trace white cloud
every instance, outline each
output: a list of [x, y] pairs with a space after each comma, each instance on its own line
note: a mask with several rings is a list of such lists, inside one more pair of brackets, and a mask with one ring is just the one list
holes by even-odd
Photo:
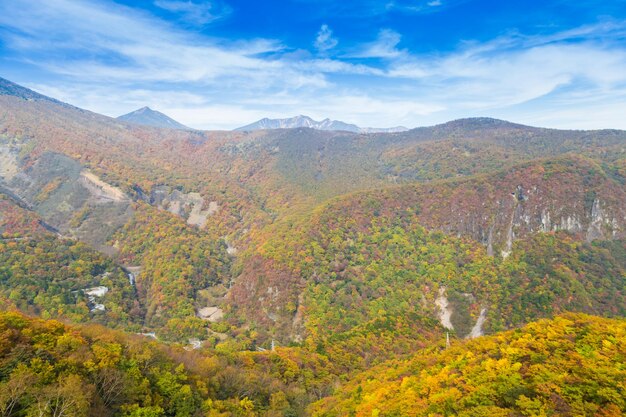
[[333, 36], [332, 30], [325, 24], [323, 24], [317, 34], [316, 39], [314, 43], [315, 48], [321, 52], [325, 52], [336, 47], [339, 41], [335, 38]]
[[[558, 34], [543, 39], [536, 37], [531, 39], [517, 36], [498, 39], [485, 44], [471, 45], [448, 55], [437, 57], [404, 57], [390, 65], [387, 75], [392, 78], [403, 77], [418, 83], [425, 94], [437, 101], [454, 100], [456, 106], [471, 109], [490, 109], [521, 104], [553, 93], [570, 94], [562, 91], [565, 87], [576, 90], [583, 95], [612, 95], [615, 88], [626, 83], [626, 50], [592, 42], [573, 43], [567, 42], [570, 38]], [[572, 36], [578, 36], [578, 32], [572, 32]], [[564, 42], [554, 42], [557, 38]]]
[[376, 41], [362, 45], [357, 51], [347, 55], [350, 58], [397, 58], [402, 56], [407, 52], [402, 50], [397, 49], [397, 45], [400, 43], [402, 36], [397, 32], [390, 29], [383, 29], [379, 31]]
[[266, 85], [274, 80], [289, 84], [296, 88], [305, 84], [320, 85], [320, 77], [297, 73], [284, 66], [282, 62], [256, 58], [258, 54], [279, 52], [283, 47], [279, 42], [268, 40], [254, 40], [242, 42], [230, 42], [196, 37], [180, 31], [153, 17], [122, 6], [106, 3], [62, 0], [52, 0], [33, 7], [25, 0], [16, 0], [10, 3], [0, 1], [0, 25], [12, 29], [3, 33], [10, 47], [43, 55], [40, 64], [51, 71], [85, 80], [138, 81], [195, 82], [211, 82], [237, 79], [247, 83], [248, 89], [258, 85]]
[[197, 25], [204, 25], [224, 17], [231, 13], [230, 7], [226, 6], [220, 6], [217, 2], [202, 1], [200, 2], [176, 0], [157, 0], [153, 3], [158, 7], [173, 13], [180, 14], [181, 16], [186, 22]]
[[380, 12], [385, 12], [394, 11], [412, 15], [427, 14], [437, 13], [459, 5], [469, 1], [470, 0], [400, 0], [392, 0], [386, 4], [385, 10], [379, 9]]

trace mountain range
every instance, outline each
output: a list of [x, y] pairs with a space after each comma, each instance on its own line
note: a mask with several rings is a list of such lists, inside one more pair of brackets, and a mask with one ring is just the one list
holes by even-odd
[[538, 128], [490, 118], [470, 118], [395, 133], [286, 128], [223, 132], [162, 128], [123, 122], [57, 101], [0, 78], [0, 301], [8, 312], [0, 314], [5, 340], [0, 351], [0, 392], [16, 393], [14, 415], [34, 413], [40, 401], [77, 399], [85, 415], [231, 415], [569, 415], [574, 414], [617, 415], [626, 411], [620, 385], [624, 378], [626, 295], [626, 132], [618, 130], [579, 131]]
[[279, 119], [272, 119], [264, 118], [251, 124], [235, 129], [238, 131], [250, 131], [272, 129], [313, 128], [314, 129], [328, 131], [345, 131], [357, 133], [389, 133], [402, 132], [410, 130], [404, 127], [380, 128], [362, 128], [356, 125], [334, 120], [326, 119], [318, 122], [307, 116], [300, 115], [291, 118]]

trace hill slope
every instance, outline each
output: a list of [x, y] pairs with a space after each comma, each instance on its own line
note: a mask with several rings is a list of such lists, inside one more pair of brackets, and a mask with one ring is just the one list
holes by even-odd
[[388, 362], [357, 377], [332, 397], [321, 401], [312, 407], [312, 415], [317, 417], [346, 416], [421, 416], [444, 415], [473, 416], [550, 415], [558, 416], [579, 415], [610, 416], [626, 413], [626, 402], [623, 393], [626, 376], [626, 322], [622, 320], [610, 320], [581, 315], [569, 314], [530, 324], [521, 329], [454, 345], [449, 350], [418, 353], [408, 360]]
[[125, 334], [97, 326], [72, 327], [53, 320], [32, 319], [12, 312], [0, 312], [0, 325], [0, 412], [6, 416], [34, 415], [80, 417], [119, 416], [135, 417], [148, 416], [251, 416], [304, 415], [304, 407], [322, 393], [326, 393], [335, 379], [329, 373], [333, 367], [323, 358], [309, 352], [305, 353], [297, 349], [279, 349], [273, 352], [244, 352], [240, 353], [188, 352], [177, 346], [168, 346], [142, 336]]
[[[571, 382], [549, 369], [546, 375], [559, 397], [525, 379], [538, 364], [524, 356], [514, 358], [522, 365], [510, 380], [491, 380], [490, 370], [472, 362], [467, 374], [496, 392], [482, 393], [476, 385], [456, 386], [455, 372], [446, 373], [433, 389], [420, 385], [421, 377], [439, 381], [410, 356], [425, 348], [429, 364], [454, 363], [460, 369], [472, 360], [433, 354], [449, 332], [452, 343], [521, 326], [534, 320], [573, 310], [608, 317], [626, 317], [626, 131], [566, 131], [529, 127], [492, 119], [466, 119], [405, 132], [363, 134], [302, 128], [240, 132], [207, 132], [157, 128], [125, 123], [48, 99], [7, 83], [0, 95], [0, 303], [35, 315], [83, 323], [100, 323], [206, 351], [193, 353], [89, 326], [77, 328], [0, 313], [0, 408], [10, 405], [18, 416], [60, 400], [76, 398], [72, 415], [305, 415], [306, 406], [338, 389], [335, 397], [313, 408], [319, 414], [349, 413], [404, 415], [428, 409], [434, 414], [539, 414], [553, 410], [545, 392], [563, 414], [617, 414], [613, 383], [588, 373]], [[555, 344], [570, 352], [572, 332], [593, 333], [614, 344], [615, 322], [576, 316], [556, 320], [551, 334], [568, 328]], [[597, 395], [563, 395], [565, 380], [571, 387], [583, 380], [599, 388]], [[487, 361], [497, 335], [483, 345], [467, 345]], [[421, 375], [407, 394], [396, 375], [409, 378], [418, 369]], [[538, 337], [537, 346], [560, 359], [553, 345]], [[362, 378], [381, 380], [363, 397]], [[546, 321], [524, 331], [545, 336], [540, 330], [554, 325]], [[519, 342], [513, 332], [500, 337], [511, 345]], [[587, 347], [577, 345], [574, 354], [589, 355]], [[11, 393], [28, 384], [16, 400]], [[589, 364], [605, 369], [604, 359]], [[373, 397], [383, 406], [376, 412]]]
[[[392, 322], [412, 314], [438, 321], [442, 299], [448, 305], [450, 324], [461, 338], [470, 334], [481, 316], [481, 332], [496, 331], [565, 310], [583, 311], [603, 315], [623, 315], [625, 261], [623, 250], [626, 228], [624, 179], [613, 176], [611, 164], [602, 169], [595, 161], [580, 157], [570, 156], [525, 163], [501, 172], [469, 178], [400, 186], [346, 195], [321, 205], [310, 215], [276, 224], [268, 233], [266, 241], [244, 266], [230, 293], [230, 300], [248, 319], [277, 330], [284, 337], [300, 338], [323, 327], [337, 334], [349, 333], [384, 316]], [[614, 240], [614, 246], [603, 247], [603, 240]], [[604, 298], [609, 294], [617, 295], [617, 299]]]

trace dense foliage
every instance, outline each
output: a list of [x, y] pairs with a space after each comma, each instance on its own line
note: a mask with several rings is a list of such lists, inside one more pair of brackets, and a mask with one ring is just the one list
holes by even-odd
[[[514, 242], [510, 257], [489, 256], [485, 247], [473, 241], [427, 230], [419, 224], [420, 206], [390, 209], [380, 206], [380, 200], [371, 199], [362, 204], [370, 207], [363, 210], [347, 210], [343, 202], [320, 211], [318, 215], [297, 226], [291, 225], [283, 231], [285, 237], [273, 239], [263, 247], [264, 256], [270, 259], [268, 272], [260, 260], [255, 268], [245, 269], [233, 292], [241, 305], [252, 304], [260, 294], [245, 291], [246, 285], [277, 289], [279, 295], [259, 299], [264, 311], [248, 310], [249, 319], [263, 321], [265, 311], [270, 311], [287, 323], [295, 322], [301, 309], [305, 315], [305, 334], [311, 338], [311, 343], [323, 343], [325, 351], [335, 351], [334, 359], [351, 370], [409, 351], [426, 338], [442, 336], [435, 329], [442, 329], [435, 322], [439, 315], [438, 298], [445, 295], [452, 310], [451, 321], [459, 337], [468, 336], [483, 309], [487, 318], [481, 331], [495, 332], [566, 311], [577, 311], [609, 316], [625, 316], [626, 312], [624, 241], [616, 241], [611, 244], [583, 243], [567, 232], [536, 233]], [[298, 298], [298, 286], [281, 287], [276, 281], [268, 281], [272, 271], [292, 271], [279, 276], [282, 283], [290, 276], [302, 276], [304, 298]]]
[[[39, 315], [45, 318], [65, 318], [76, 322], [93, 321], [116, 327], [138, 328], [143, 320], [140, 306], [127, 274], [110, 259], [79, 242], [57, 239], [54, 235], [39, 235], [0, 240], [0, 297], [6, 306], [14, 306], [26, 312]], [[90, 301], [87, 293], [90, 288], [105, 286], [108, 292], [102, 297]], [[103, 305], [104, 311], [95, 308], [95, 303]]]
[[160, 211], [142, 203], [141, 208], [129, 223], [114, 237], [117, 246], [121, 248], [120, 258], [127, 264], [141, 266], [141, 273], [137, 278], [137, 290], [146, 304], [145, 326], [158, 329], [159, 334], [171, 339], [181, 339], [192, 336], [206, 338], [206, 323], [201, 319], [196, 317], [196, 311], [200, 306], [195, 303], [199, 291], [220, 284], [228, 284], [228, 276], [230, 261], [224, 240], [216, 240], [196, 229], [187, 225], [183, 220], [169, 213]]
[[296, 350], [279, 349], [275, 352], [230, 354], [213, 354], [185, 351], [179, 348], [171, 348], [140, 336], [130, 336], [98, 326], [69, 327], [52, 320], [31, 319], [15, 313], [0, 313], [0, 413], [6, 417], [27, 415], [65, 417], [100, 416], [157, 417], [164, 416], [290, 416], [303, 415], [306, 404], [328, 394], [334, 385], [330, 364], [323, 358]]
[[495, 416], [619, 416], [626, 413], [626, 400], [623, 394], [626, 389], [626, 322], [622, 320], [611, 320], [578, 314], [568, 314], [551, 319], [530, 324], [521, 329], [456, 344], [444, 351], [434, 349], [418, 353], [408, 360], [392, 361], [376, 367], [360, 375], [340, 390], [337, 394], [314, 405], [311, 412], [316, 417], [347, 416]]
[[9, 200], [6, 196], [0, 193], [0, 238], [7, 240], [45, 231], [36, 215], [28, 210], [22, 209]]

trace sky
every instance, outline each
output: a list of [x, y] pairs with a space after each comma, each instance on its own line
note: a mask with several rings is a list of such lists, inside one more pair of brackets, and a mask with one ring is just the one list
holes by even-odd
[[498, 0], [286, 0], [282, 1], [200, 0], [0, 0], [0, 76], [71, 104], [113, 117], [147, 106], [163, 112], [187, 126], [202, 129], [233, 129], [264, 117], [281, 118], [304, 114], [319, 120], [326, 117], [366, 127], [426, 126], [466, 117], [493, 117], [531, 125], [573, 129], [626, 128], [626, 0]]

